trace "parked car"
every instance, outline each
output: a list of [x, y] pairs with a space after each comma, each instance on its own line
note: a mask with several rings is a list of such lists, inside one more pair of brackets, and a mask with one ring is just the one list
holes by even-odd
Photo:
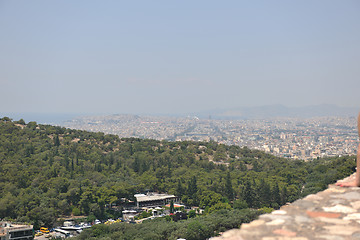
[[40, 228], [40, 232], [44, 233], [48, 233], [51, 232], [47, 229], [49, 228], [42, 227]]

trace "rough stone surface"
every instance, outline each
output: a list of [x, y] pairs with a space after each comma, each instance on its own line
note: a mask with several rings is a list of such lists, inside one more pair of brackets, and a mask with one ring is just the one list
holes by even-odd
[[360, 201], [354, 201], [356, 202], [351, 202], [351, 206], [356, 209], [360, 209]]
[[331, 207], [323, 207], [324, 211], [329, 212], [348, 213], [352, 213], [357, 211], [356, 210], [350, 207], [349, 207], [342, 205], [338, 204], [340, 205], [338, 205]]
[[[232, 230], [226, 232], [221, 236], [210, 239], [215, 240], [294, 240], [310, 240], [314, 239], [325, 240], [341, 240], [360, 239], [360, 188], [344, 188], [329, 184], [329, 188], [316, 194], [310, 195], [289, 205], [281, 207], [280, 210], [274, 211], [270, 214], [265, 214], [259, 217], [259, 219], [247, 224], [243, 224], [240, 229]], [[355, 177], [355, 173], [349, 177], [342, 181], [352, 181]]]
[[266, 225], [279, 225], [285, 223], [285, 220], [281, 219], [276, 219], [270, 222], [267, 222]]

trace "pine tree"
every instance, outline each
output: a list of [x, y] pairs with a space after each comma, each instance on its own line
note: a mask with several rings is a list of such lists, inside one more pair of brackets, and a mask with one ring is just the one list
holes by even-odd
[[70, 161], [67, 155], [66, 157], [65, 155], [64, 160], [64, 165], [67, 171], [69, 170], [69, 165]]
[[247, 182], [246, 180], [245, 187], [243, 193], [243, 198], [246, 202], [249, 207], [254, 207], [254, 199], [255, 201], [254, 193], [253, 189], [249, 180]]
[[259, 162], [256, 160], [254, 160], [252, 166], [253, 166], [252, 170], [256, 172], [260, 171]]
[[286, 204], [288, 196], [287, 190], [286, 186], [283, 186], [281, 193], [281, 205], [282, 205]]
[[183, 188], [180, 180], [178, 180], [178, 184], [176, 189], [176, 193], [178, 197], [181, 197], [184, 193], [184, 189]]
[[277, 183], [276, 182], [272, 190], [272, 198], [274, 205], [272, 205], [276, 208], [280, 207], [281, 205], [281, 199], [279, 187]]
[[49, 165], [52, 166], [54, 161], [54, 158], [51, 154], [49, 157]]
[[135, 159], [133, 165], [134, 172], [140, 172], [141, 168], [141, 164], [139, 158], [135, 157]]
[[271, 202], [271, 189], [269, 184], [263, 179], [261, 179], [258, 189], [260, 204], [261, 207], [266, 206], [264, 207], [269, 207]]
[[57, 134], [54, 139], [54, 146], [60, 146], [60, 142], [59, 137]]
[[192, 176], [194, 177], [189, 181], [188, 186], [188, 190], [187, 192], [190, 198], [194, 198], [196, 193], [197, 193], [198, 189], [197, 188], [197, 181], [196, 176]]
[[231, 179], [230, 172], [228, 172], [226, 177], [225, 188], [225, 193], [227, 197], [229, 200], [233, 200], [234, 196], [234, 191], [233, 191]]

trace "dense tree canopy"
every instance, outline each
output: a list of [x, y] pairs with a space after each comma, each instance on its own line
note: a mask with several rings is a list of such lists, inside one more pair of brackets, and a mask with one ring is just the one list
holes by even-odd
[[222, 209], [214, 213], [199, 217], [192, 218], [185, 221], [174, 222], [163, 219], [157, 219], [144, 222], [141, 224], [132, 224], [122, 223], [110, 225], [97, 225], [88, 230], [86, 230], [79, 236], [74, 239], [81, 240], [107, 239], [111, 240], [143, 239], [154, 240], [175, 240], [180, 238], [184, 238], [188, 240], [196, 240], [209, 239], [210, 237], [228, 229], [237, 228], [243, 223], [249, 222], [255, 219], [259, 214], [264, 212], [251, 209], [233, 210], [226, 210]]
[[245, 208], [278, 207], [287, 202], [294, 201], [300, 197], [325, 189], [327, 185], [352, 173], [355, 167], [355, 158], [351, 156], [319, 159], [309, 162], [279, 158], [260, 151], [209, 142], [173, 142], [127, 138], [121, 139], [117, 136], [70, 129], [47, 125], [40, 125], [35, 122], [13, 121], [7, 117], [0, 119], [0, 218], [29, 222], [38, 227], [43, 225], [51, 227], [58, 217], [69, 215], [91, 215], [101, 219], [109, 216], [106, 206], [110, 204], [120, 205], [129, 200], [134, 200], [133, 194], [148, 191], [166, 192], [179, 196], [186, 205], [203, 207], [209, 213], [232, 207], [240, 209]]

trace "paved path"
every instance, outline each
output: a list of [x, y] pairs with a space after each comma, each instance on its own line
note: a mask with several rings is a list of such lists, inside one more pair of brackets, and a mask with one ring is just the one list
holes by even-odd
[[[289, 205], [281, 207], [280, 210], [274, 211], [270, 214], [261, 215], [259, 219], [247, 224], [243, 224], [240, 229], [236, 229], [225, 232], [221, 237], [212, 238], [212, 240], [310, 240], [314, 239], [329, 240], [337, 240], [360, 239], [360, 188], [342, 188], [331, 184], [328, 189], [296, 201]], [[356, 176], [352, 175], [343, 181], [349, 181]]]

